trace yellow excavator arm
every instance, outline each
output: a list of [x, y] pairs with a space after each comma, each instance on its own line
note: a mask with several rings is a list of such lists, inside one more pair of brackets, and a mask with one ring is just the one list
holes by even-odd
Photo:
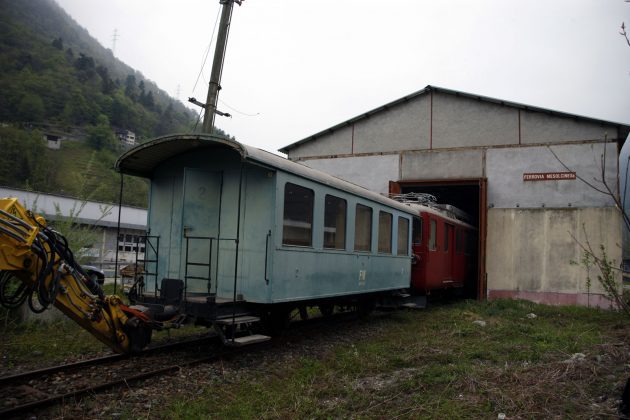
[[117, 295], [105, 296], [100, 286], [86, 274], [75, 260], [66, 240], [61, 234], [48, 227], [44, 218], [25, 209], [16, 198], [5, 198], [0, 200], [0, 304], [6, 307], [16, 307], [27, 301], [32, 311], [41, 312], [52, 304], [74, 321], [116, 352], [125, 353], [137, 352], [144, 348], [150, 341], [152, 329], [161, 327], [156, 323], [150, 319], [150, 312], [124, 305]]

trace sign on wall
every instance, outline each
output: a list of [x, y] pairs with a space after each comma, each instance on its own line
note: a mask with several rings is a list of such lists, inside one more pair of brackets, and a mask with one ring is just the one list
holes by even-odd
[[545, 173], [523, 173], [523, 181], [547, 181], [570, 180], [576, 180], [576, 172], [547, 172]]

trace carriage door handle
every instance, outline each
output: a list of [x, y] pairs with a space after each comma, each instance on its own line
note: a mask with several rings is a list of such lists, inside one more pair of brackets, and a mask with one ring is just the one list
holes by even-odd
[[265, 279], [266, 284], [269, 284], [269, 280], [267, 274], [268, 260], [268, 256], [269, 240], [271, 236], [271, 230], [269, 230], [266, 236], [265, 256], [264, 276], [264, 281]]

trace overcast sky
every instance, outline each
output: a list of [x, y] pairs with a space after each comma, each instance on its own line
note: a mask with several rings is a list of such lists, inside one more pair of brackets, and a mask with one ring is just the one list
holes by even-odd
[[[216, 124], [242, 142], [272, 151], [430, 85], [616, 122], [630, 124], [630, 48], [619, 33], [622, 20], [630, 25], [630, 4], [621, 0], [468, 0], [432, 1], [410, 0], [245, 0], [240, 8], [235, 5], [222, 80], [219, 109], [233, 114], [231, 119], [217, 116]], [[119, 35], [114, 54], [181, 101], [192, 95], [205, 102], [213, 49], [197, 87], [193, 90], [219, 11], [219, 0], [56, 0], [81, 25], [109, 49], [115, 29]]]

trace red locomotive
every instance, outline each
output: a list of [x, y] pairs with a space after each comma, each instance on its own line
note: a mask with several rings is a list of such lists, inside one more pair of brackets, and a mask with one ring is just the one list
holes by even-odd
[[458, 292], [462, 292], [467, 283], [474, 280], [475, 260], [474, 252], [476, 247], [477, 237], [477, 229], [469, 223], [470, 219], [467, 214], [454, 206], [435, 203], [435, 197], [425, 194], [410, 193], [394, 196], [394, 198], [418, 210], [418, 216], [413, 219], [412, 241], [413, 259], [411, 274], [411, 288], [416, 293], [429, 295], [433, 291], [454, 289]]

